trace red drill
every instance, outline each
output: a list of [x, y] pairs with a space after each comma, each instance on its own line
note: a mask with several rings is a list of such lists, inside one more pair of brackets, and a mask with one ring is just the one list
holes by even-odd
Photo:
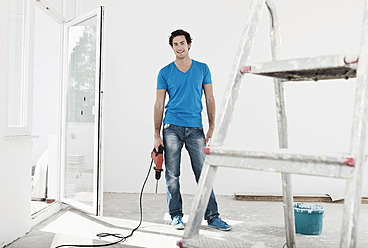
[[156, 188], [155, 193], [157, 193], [158, 186], [158, 182], [161, 177], [161, 172], [163, 171], [162, 167], [163, 161], [163, 151], [164, 149], [162, 145], [160, 145], [158, 151], [158, 153], [155, 148], [153, 150], [151, 154], [151, 158], [152, 158], [156, 166], [152, 169], [154, 169], [156, 173], [155, 172], [155, 177], [157, 181], [156, 182]]

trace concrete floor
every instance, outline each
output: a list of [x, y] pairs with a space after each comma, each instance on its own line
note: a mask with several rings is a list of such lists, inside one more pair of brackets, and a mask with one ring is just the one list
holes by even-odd
[[[126, 194], [104, 193], [104, 217], [91, 216], [80, 211], [69, 207], [33, 228], [28, 234], [9, 245], [8, 248], [53, 248], [62, 244], [102, 244], [95, 235], [102, 232], [128, 234], [139, 222], [139, 194]], [[242, 201], [234, 200], [233, 196], [217, 196], [221, 217], [234, 227], [231, 231], [225, 232], [209, 228], [204, 221], [200, 233], [207, 236], [224, 240], [241, 242], [249, 247], [258, 248], [269, 248], [273, 247], [282, 248], [285, 243], [285, 238], [282, 202]], [[170, 225], [170, 218], [167, 213], [166, 195], [160, 194], [144, 194], [143, 199], [143, 222], [140, 228], [132, 237], [127, 239], [124, 243], [108, 247], [145, 247], [156, 248], [176, 247], [176, 241], [180, 240], [184, 231], [174, 230]], [[342, 220], [343, 204], [337, 203], [315, 203], [323, 206], [325, 210], [325, 216], [323, 220], [323, 231], [321, 235], [312, 236], [296, 234], [297, 247], [307, 248], [312, 247], [321, 247], [328, 248], [339, 247]], [[361, 208], [357, 248], [368, 247], [368, 204], [363, 204]], [[189, 214], [193, 197], [192, 195], [183, 195], [185, 214]], [[184, 223], [188, 216], [184, 215]]]

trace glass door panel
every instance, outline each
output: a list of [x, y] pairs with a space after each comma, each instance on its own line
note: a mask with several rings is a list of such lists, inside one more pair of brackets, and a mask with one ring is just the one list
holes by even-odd
[[103, 10], [101, 6], [101, 12], [97, 11], [92, 12], [84, 16], [66, 23], [66, 48], [65, 67], [66, 73], [65, 78], [64, 143], [64, 174], [62, 189], [63, 201], [76, 207], [88, 212], [99, 214], [99, 207], [101, 199], [99, 186], [100, 184], [100, 133], [100, 104], [101, 68], [100, 64], [101, 58], [101, 18]]

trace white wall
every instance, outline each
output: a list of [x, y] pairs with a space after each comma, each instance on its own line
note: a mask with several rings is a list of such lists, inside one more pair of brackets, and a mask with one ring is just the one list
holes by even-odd
[[7, 127], [8, 101], [8, 88], [7, 84], [8, 80], [8, 32], [12, 32], [8, 28], [8, 6], [11, 0], [2, 1], [2, 7], [0, 11], [0, 30], [2, 35], [0, 35], [0, 55], [0, 73], [1, 77], [0, 86], [0, 169], [1, 167], [0, 180], [1, 184], [0, 191], [1, 206], [0, 217], [1, 222], [0, 229], [0, 247], [2, 247], [20, 236], [24, 235], [30, 229], [30, 218], [31, 210], [30, 206], [31, 180], [31, 139], [4, 139], [4, 135]]
[[[170, 0], [144, 1], [98, 0], [80, 0], [77, 8], [82, 14], [100, 5], [106, 5], [105, 40], [104, 117], [104, 192], [139, 192], [142, 183], [150, 162], [150, 154], [153, 143], [153, 106], [155, 99], [156, 76], [159, 70], [175, 58], [168, 44], [168, 37], [173, 30], [181, 28], [190, 32], [193, 38], [193, 42], [190, 54], [192, 58], [207, 63], [212, 71], [217, 108], [220, 109], [227, 82], [247, 16], [250, 0], [215, 1], [203, 0], [174, 1]], [[313, 0], [309, 1], [276, 0], [281, 24], [283, 58], [287, 58], [344, 53], [358, 53], [359, 49], [363, 1], [328, 0], [324, 1]], [[286, 86], [286, 99], [288, 106], [289, 143], [291, 149], [334, 151], [349, 151], [354, 88], [354, 80], [347, 81], [291, 84]], [[276, 148], [278, 144], [272, 80], [250, 76], [245, 78], [239, 102], [227, 140], [228, 145], [241, 146], [253, 149]], [[219, 168], [215, 184], [215, 191], [219, 194], [232, 194], [236, 192], [258, 192], [281, 193], [281, 175], [255, 171]], [[295, 194], [340, 194], [344, 192], [344, 181], [306, 176], [293, 176]], [[269, 29], [269, 17], [265, 10], [258, 34], [255, 47], [251, 57], [252, 61], [270, 60]], [[195, 185], [187, 155], [183, 157], [182, 193], [194, 193]], [[154, 178], [152, 174], [145, 192], [154, 192]], [[164, 180], [160, 180], [159, 190], [161, 193], [165, 192]], [[203, 119], [207, 122], [205, 112]], [[368, 192], [366, 186], [364, 192]]]

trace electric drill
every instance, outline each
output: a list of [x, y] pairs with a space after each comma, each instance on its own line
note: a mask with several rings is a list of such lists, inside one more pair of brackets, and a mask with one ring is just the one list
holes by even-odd
[[162, 145], [160, 145], [157, 152], [155, 148], [154, 148], [151, 154], [151, 158], [152, 158], [156, 166], [152, 169], [154, 169], [156, 173], [155, 172], [156, 184], [156, 188], [155, 193], [157, 193], [158, 186], [158, 182], [161, 177], [161, 172], [163, 171], [162, 167], [163, 161], [163, 151], [164, 149]]

